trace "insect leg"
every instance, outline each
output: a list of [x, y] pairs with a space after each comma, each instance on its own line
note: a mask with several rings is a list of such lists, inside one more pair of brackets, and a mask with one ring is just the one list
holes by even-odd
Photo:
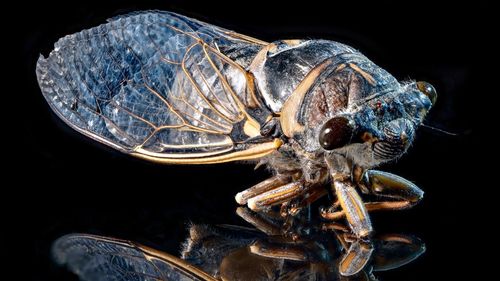
[[327, 191], [323, 186], [319, 186], [309, 191], [307, 195], [300, 203], [300, 207], [304, 207], [308, 206], [316, 201], [320, 198], [326, 195], [327, 195]]
[[350, 231], [350, 229], [345, 225], [338, 222], [330, 222], [326, 223], [323, 223], [321, 226], [322, 230], [326, 231], [330, 231], [344, 233], [349, 233]]
[[243, 191], [238, 193], [235, 197], [237, 203], [242, 205], [246, 204], [249, 199], [270, 190], [283, 185], [291, 181], [291, 176], [289, 175], [277, 174], [279, 175], [274, 176], [255, 185]]
[[386, 234], [382, 235], [378, 235], [374, 238], [374, 242], [377, 245], [372, 260], [373, 271], [383, 271], [395, 269], [410, 263], [421, 255], [426, 251], [425, 243], [417, 237], [411, 235], [397, 234]]
[[365, 267], [373, 253], [373, 248], [372, 244], [368, 241], [357, 239], [351, 243], [339, 264], [339, 271], [341, 275], [346, 276], [350, 276], [355, 274], [361, 271]]
[[[367, 211], [390, 210], [398, 210], [407, 209], [417, 204], [423, 197], [424, 192], [411, 182], [403, 178], [393, 174], [374, 170], [368, 170], [365, 173], [360, 183], [362, 189], [368, 191], [368, 193], [393, 200], [388, 201], [370, 202], [366, 203], [365, 207]], [[320, 214], [326, 219], [335, 220], [345, 217], [346, 213], [342, 210], [333, 212], [324, 211]]]
[[297, 261], [306, 261], [309, 257], [306, 249], [299, 243], [292, 242], [288, 241], [284, 241], [281, 243], [277, 241], [272, 242], [272, 243], [263, 239], [259, 239], [252, 244], [249, 248], [251, 253], [254, 254], [265, 257], [272, 258]]
[[352, 234], [347, 226], [342, 225], [337, 222], [333, 222], [329, 223], [322, 224], [322, 230], [329, 230], [333, 232], [337, 238], [337, 240], [345, 251], [346, 251], [339, 262], [339, 273], [344, 276], [348, 276], [353, 275], [363, 270], [372, 255], [374, 248], [370, 240], [359, 239]]
[[327, 195], [327, 191], [323, 186], [319, 185], [315, 186], [310, 187], [312, 188], [308, 188], [308, 191], [304, 194], [303, 199], [302, 199], [296, 204], [291, 206], [285, 205], [287, 203], [282, 204], [282, 208], [285, 207], [285, 210], [282, 210], [282, 216], [286, 216], [283, 214], [289, 214], [293, 216], [297, 214], [303, 209], [307, 207], [314, 202], [324, 196]]
[[[334, 180], [333, 186], [341, 207], [342, 207], [342, 212], [346, 218], [352, 230], [357, 237], [367, 237], [372, 231], [371, 222], [367, 210], [362, 200], [351, 182], [346, 180]], [[331, 219], [330, 215], [334, 215], [333, 220], [338, 218], [337, 212], [331, 213], [323, 212], [321, 214], [324, 218]]]
[[270, 190], [251, 198], [247, 202], [249, 208], [254, 211], [260, 211], [268, 208], [272, 206], [286, 202], [295, 198], [298, 196], [303, 194], [306, 190], [303, 181], [295, 181]]
[[280, 226], [272, 221], [265, 218], [256, 213], [252, 212], [245, 207], [238, 207], [236, 211], [237, 215], [239, 216], [252, 225], [264, 233], [271, 235], [278, 235], [282, 234]]
[[366, 208], [370, 211], [383, 210], [396, 210], [409, 208], [417, 204], [423, 197], [424, 192], [411, 182], [403, 178], [393, 174], [385, 172], [373, 170], [367, 170], [365, 173], [362, 183], [372, 194], [391, 199], [390, 201], [372, 202], [366, 204]]
[[315, 176], [310, 178], [308, 181], [306, 176], [307, 187], [301, 198], [297, 198], [296, 202], [290, 201], [283, 203], [282, 208], [282, 216], [290, 215], [294, 216], [298, 214], [301, 210], [308, 207], [313, 203], [322, 197], [328, 194], [328, 192], [324, 185], [328, 178], [328, 173], [325, 169], [315, 173]]

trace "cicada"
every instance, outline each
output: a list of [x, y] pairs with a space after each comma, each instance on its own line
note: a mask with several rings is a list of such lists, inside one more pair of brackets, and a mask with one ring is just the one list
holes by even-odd
[[[337, 197], [330, 207], [320, 213], [326, 219], [346, 218], [357, 237], [366, 237], [373, 231], [368, 212], [374, 210], [408, 208], [421, 200], [423, 192], [411, 182], [391, 174], [370, 169], [380, 164], [397, 158], [405, 152], [412, 142], [416, 130], [436, 99], [435, 89], [426, 82], [400, 82], [352, 47], [328, 40], [282, 40], [269, 43], [174, 13], [157, 11], [145, 11], [112, 18], [105, 24], [60, 39], [48, 57], [40, 56], [36, 68], [39, 85], [46, 100], [55, 113], [70, 126], [79, 132], [124, 153], [154, 162], [170, 164], [209, 164], [243, 160], [267, 166], [273, 173], [272, 177], [236, 195], [237, 202], [258, 212], [280, 204], [285, 213], [293, 214], [330, 191]], [[358, 191], [382, 198], [380, 202], [363, 202]]]

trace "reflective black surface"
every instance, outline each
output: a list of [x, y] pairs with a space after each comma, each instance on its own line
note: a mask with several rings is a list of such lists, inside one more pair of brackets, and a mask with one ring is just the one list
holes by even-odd
[[[225, 224], [221, 225], [189, 224], [187, 238], [182, 244], [181, 259], [143, 246], [133, 241], [126, 241], [86, 234], [70, 234], [57, 239], [53, 247], [54, 260], [60, 265], [64, 265], [83, 280], [144, 280], [148, 277], [155, 276], [155, 280], [179, 280], [185, 271], [187, 280], [197, 279], [191, 275], [195, 274], [203, 280], [279, 280], [377, 280], [378, 272], [389, 271], [404, 267], [419, 258], [425, 251], [425, 244], [417, 236], [394, 233], [380, 233], [368, 239], [358, 239], [352, 235], [347, 227], [338, 223], [317, 223], [306, 213], [283, 219], [278, 213], [269, 212], [257, 214], [244, 207], [239, 207], [236, 212], [240, 217], [255, 227], [245, 227]], [[190, 270], [193, 265], [200, 270]]]
[[[22, 257], [27, 263], [25, 277], [32, 280], [71, 280], [76, 278], [65, 270], [55, 266], [50, 257], [50, 246], [55, 239], [67, 233], [83, 232], [132, 240], [175, 255], [180, 253], [180, 245], [188, 235], [187, 223], [248, 225], [235, 214], [236, 204], [233, 197], [236, 193], [266, 178], [268, 174], [263, 170], [254, 171], [252, 165], [228, 164], [205, 166], [160, 166], [121, 155], [83, 137], [66, 126], [50, 111], [37, 86], [34, 69], [39, 53], [47, 54], [59, 37], [102, 23], [107, 17], [138, 9], [152, 9], [171, 10], [265, 40], [311, 37], [337, 40], [359, 49], [376, 63], [400, 79], [410, 78], [430, 82], [440, 96], [424, 123], [458, 133], [458, 136], [451, 136], [421, 127], [409, 152], [396, 162], [379, 168], [413, 181], [425, 192], [424, 200], [411, 210], [373, 214], [374, 229], [379, 233], [403, 233], [417, 235], [425, 244], [427, 250], [420, 258], [404, 267], [376, 274], [382, 280], [421, 280], [425, 278], [452, 278], [472, 273], [472, 262], [476, 244], [469, 242], [483, 198], [477, 192], [476, 178], [479, 174], [474, 139], [477, 116], [484, 118], [486, 113], [479, 114], [484, 101], [480, 96], [491, 92], [489, 84], [484, 82], [488, 73], [487, 40], [492, 19], [486, 15], [487, 5], [478, 2], [473, 5], [439, 5], [421, 2], [406, 5], [345, 3], [326, 7], [324, 3], [285, 4], [247, 1], [245, 8], [238, 8], [233, 2], [157, 1], [83, 1], [77, 3], [39, 3], [20, 8], [20, 20], [30, 23], [15, 30], [23, 36], [19, 49], [21, 57], [16, 64], [14, 87], [7, 93], [15, 102], [5, 107], [17, 129], [8, 134], [15, 160], [11, 166], [20, 174], [9, 186], [15, 193], [8, 200], [16, 201], [17, 207], [2, 211], [7, 226], [3, 232], [8, 238], [8, 253], [13, 261]], [[481, 17], [469, 21], [472, 15]]]

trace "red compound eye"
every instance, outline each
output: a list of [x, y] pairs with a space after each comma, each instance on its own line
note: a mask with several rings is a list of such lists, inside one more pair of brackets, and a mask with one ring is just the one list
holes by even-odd
[[377, 101], [376, 105], [377, 109], [381, 109], [382, 105], [381, 101]]

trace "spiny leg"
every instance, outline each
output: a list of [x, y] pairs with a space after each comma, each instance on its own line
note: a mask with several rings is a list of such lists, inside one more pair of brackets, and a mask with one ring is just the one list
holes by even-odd
[[[398, 210], [407, 209], [417, 204], [423, 197], [424, 192], [411, 182], [403, 178], [393, 174], [374, 170], [370, 170], [365, 172], [365, 173], [360, 184], [364, 190], [366, 190], [371, 194], [392, 199], [392, 201], [369, 202], [364, 204], [367, 211], [392, 210]], [[330, 208], [331, 211], [323, 211], [321, 215], [326, 219], [335, 220], [345, 217], [346, 213], [342, 210], [338, 211], [334, 211]]]

